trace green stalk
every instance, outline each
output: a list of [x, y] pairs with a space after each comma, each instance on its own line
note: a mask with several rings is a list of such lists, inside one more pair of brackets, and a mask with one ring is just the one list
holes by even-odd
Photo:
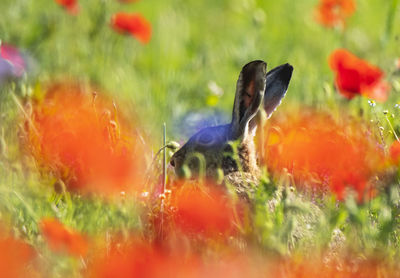
[[[166, 185], [166, 154], [167, 148], [164, 147], [163, 156], [163, 173], [162, 190], [163, 194], [165, 193]], [[164, 123], [163, 126], [163, 146], [166, 146], [166, 123]]]
[[385, 117], [387, 121], [390, 128], [394, 135], [396, 140], [399, 141], [400, 141], [398, 136], [396, 132], [393, 127], [393, 126], [390, 121], [386, 113], [385, 116]]
[[[163, 230], [164, 210], [165, 193], [166, 185], [166, 154], [167, 148], [164, 148], [163, 154], [163, 158], [162, 162], [163, 166], [162, 175], [162, 189], [161, 208], [161, 232], [160, 230], [161, 235], [161, 239], [163, 239], [164, 235], [163, 234]], [[163, 126], [163, 140], [162, 145], [165, 146], [166, 146], [166, 124], [164, 121]]]
[[12, 96], [13, 100], [18, 108], [21, 112], [28, 122], [29, 126], [31, 127], [34, 132], [35, 135], [38, 136], [39, 136], [39, 133], [34, 124], [30, 116], [28, 115], [23, 106], [16, 95], [12, 92], [10, 92], [11, 96]]
[[396, 12], [399, 2], [399, 0], [392, 0], [389, 7], [386, 23], [384, 35], [383, 34], [382, 42], [383, 46], [385, 46], [389, 40], [392, 34], [394, 21]]

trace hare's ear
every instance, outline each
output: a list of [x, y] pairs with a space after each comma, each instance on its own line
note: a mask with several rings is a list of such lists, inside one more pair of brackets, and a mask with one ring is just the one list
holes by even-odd
[[263, 99], [266, 86], [266, 70], [267, 66], [264, 61], [256, 60], [258, 61], [253, 61], [245, 65], [241, 70], [237, 84], [232, 117], [231, 132], [232, 139], [236, 139], [240, 137], [245, 137], [249, 131], [253, 130], [256, 124], [255, 121], [251, 121], [259, 110]]
[[273, 69], [267, 73], [266, 88], [264, 96], [264, 108], [267, 114], [268, 119], [279, 105], [286, 93], [293, 71], [293, 67], [289, 64], [283, 64]]

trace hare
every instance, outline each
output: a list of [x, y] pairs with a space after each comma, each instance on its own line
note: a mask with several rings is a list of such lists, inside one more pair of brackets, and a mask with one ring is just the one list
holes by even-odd
[[[257, 163], [257, 156], [254, 141], [255, 132], [258, 124], [255, 116], [259, 111], [262, 104], [268, 119], [280, 103], [286, 92], [292, 75], [293, 67], [289, 64], [284, 64], [275, 68], [267, 73], [267, 64], [263, 61], [257, 60], [248, 63], [241, 70], [237, 83], [232, 116], [232, 122], [229, 124], [204, 128], [192, 136], [171, 158], [170, 163], [174, 168], [177, 175], [181, 175], [183, 165], [187, 165], [193, 175], [197, 175], [201, 167], [205, 168], [205, 174], [207, 178], [218, 177], [218, 169], [222, 169], [224, 176], [224, 182], [231, 184], [239, 195], [246, 194], [251, 184], [256, 184], [260, 173]], [[238, 142], [235, 154], [232, 142]]]

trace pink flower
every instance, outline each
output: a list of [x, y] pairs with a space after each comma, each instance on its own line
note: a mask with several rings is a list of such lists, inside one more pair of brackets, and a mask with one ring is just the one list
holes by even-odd
[[12, 75], [19, 77], [23, 74], [26, 68], [26, 64], [24, 59], [22, 55], [18, 49], [10, 45], [4, 44], [3, 43], [0, 47], [0, 67], [7, 67], [4, 65], [8, 62], [10, 65], [12, 69]]

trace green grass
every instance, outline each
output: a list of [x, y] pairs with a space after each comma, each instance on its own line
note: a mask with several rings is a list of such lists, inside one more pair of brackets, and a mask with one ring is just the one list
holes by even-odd
[[[269, 2], [263, 1], [219, 1], [217, 5], [212, 1], [170, 1], [166, 3], [155, 3], [143, 1], [128, 5], [122, 5], [113, 0], [103, 1], [87, 1], [81, 4], [81, 13], [76, 17], [70, 16], [51, 1], [4, 1], [0, 5], [3, 15], [0, 21], [0, 33], [2, 41], [14, 44], [26, 50], [35, 61], [34, 68], [27, 81], [29, 85], [68, 76], [97, 84], [111, 95], [116, 97], [130, 109], [147, 119], [152, 134], [160, 134], [159, 128], [165, 119], [169, 127], [188, 110], [205, 108], [207, 97], [210, 93], [207, 87], [208, 82], [215, 81], [225, 92], [215, 108], [227, 113], [231, 110], [236, 80], [241, 67], [251, 59], [265, 59], [271, 68], [281, 63], [290, 62], [295, 70], [287, 102], [300, 100], [305, 104], [324, 104], [327, 100], [320, 84], [333, 82], [326, 60], [331, 51], [339, 47], [344, 47], [389, 71], [394, 68], [393, 61], [399, 54], [398, 45], [399, 21], [394, 15], [393, 23], [386, 23], [390, 4], [372, 0], [358, 3], [357, 13], [350, 19], [345, 33], [320, 27], [313, 19], [313, 10], [316, 1], [304, 1], [297, 3], [290, 1]], [[148, 45], [143, 46], [132, 38], [115, 33], [109, 26], [111, 15], [120, 10], [140, 12], [151, 21], [153, 28], [153, 39]], [[387, 38], [386, 29], [391, 31]]]
[[[21, 112], [14, 97], [21, 101], [31, 98], [36, 89], [53, 80], [74, 79], [86, 84], [94, 84], [118, 103], [120, 109], [130, 117], [136, 117], [149, 139], [155, 153], [162, 145], [162, 123], [167, 123], [168, 140], [184, 141], [195, 129], [179, 124], [188, 112], [195, 112], [211, 115], [218, 112], [225, 116], [213, 120], [230, 119], [237, 77], [242, 66], [250, 60], [261, 59], [267, 61], [269, 69], [286, 62], [294, 65], [294, 73], [288, 93], [278, 113], [288, 113], [290, 105], [301, 108], [310, 106], [329, 110], [338, 115], [341, 111], [358, 116], [362, 109], [364, 121], [374, 121], [375, 134], [380, 126], [387, 147], [395, 139], [388, 122], [393, 125], [395, 131], [400, 132], [400, 111], [393, 106], [400, 101], [400, 79], [393, 62], [400, 57], [400, 21], [398, 1], [383, 1], [377, 0], [357, 1], [357, 11], [348, 21], [344, 32], [326, 29], [315, 22], [312, 13], [317, 1], [203, 0], [142, 1], [124, 5], [115, 0], [81, 0], [79, 16], [70, 16], [52, 0], [1, 0], [0, 5], [0, 41], [18, 46], [29, 57], [30, 67], [27, 74], [17, 82], [7, 84], [0, 88], [0, 137], [3, 129], [5, 134], [0, 140], [0, 222], [10, 223], [14, 234], [35, 246], [46, 262], [45, 269], [51, 277], [78, 276], [84, 266], [80, 261], [64, 256], [55, 257], [46, 245], [38, 229], [38, 221], [45, 216], [55, 216], [66, 225], [93, 236], [116, 231], [145, 233], [147, 229], [142, 221], [147, 204], [137, 204], [135, 196], [105, 200], [94, 198], [87, 199], [67, 192], [58, 195], [53, 189], [55, 181], [51, 174], [42, 174], [32, 159], [21, 152], [18, 142], [18, 127], [21, 123]], [[318, 206], [294, 193], [286, 193], [281, 183], [269, 180], [261, 183], [257, 193], [255, 209], [255, 233], [260, 247], [282, 254], [305, 252], [316, 245], [322, 251], [331, 241], [332, 230], [340, 229], [352, 248], [365, 256], [382, 253], [393, 261], [399, 258], [399, 192], [397, 181], [371, 202], [360, 204], [351, 199], [339, 204], [330, 197], [324, 197]], [[346, 48], [383, 69], [392, 86], [391, 95], [387, 102], [371, 107], [366, 99], [345, 100], [333, 90], [333, 75], [327, 63], [328, 56], [335, 48]], [[117, 11], [141, 12], [151, 23], [154, 30], [149, 44], [143, 45], [131, 37], [115, 33], [110, 26], [110, 17]], [[209, 98], [212, 93], [208, 87], [209, 82], [215, 82], [225, 92], [210, 105]], [[278, 201], [273, 213], [264, 204], [274, 198]], [[383, 110], [388, 110], [388, 121], [384, 115]]]

